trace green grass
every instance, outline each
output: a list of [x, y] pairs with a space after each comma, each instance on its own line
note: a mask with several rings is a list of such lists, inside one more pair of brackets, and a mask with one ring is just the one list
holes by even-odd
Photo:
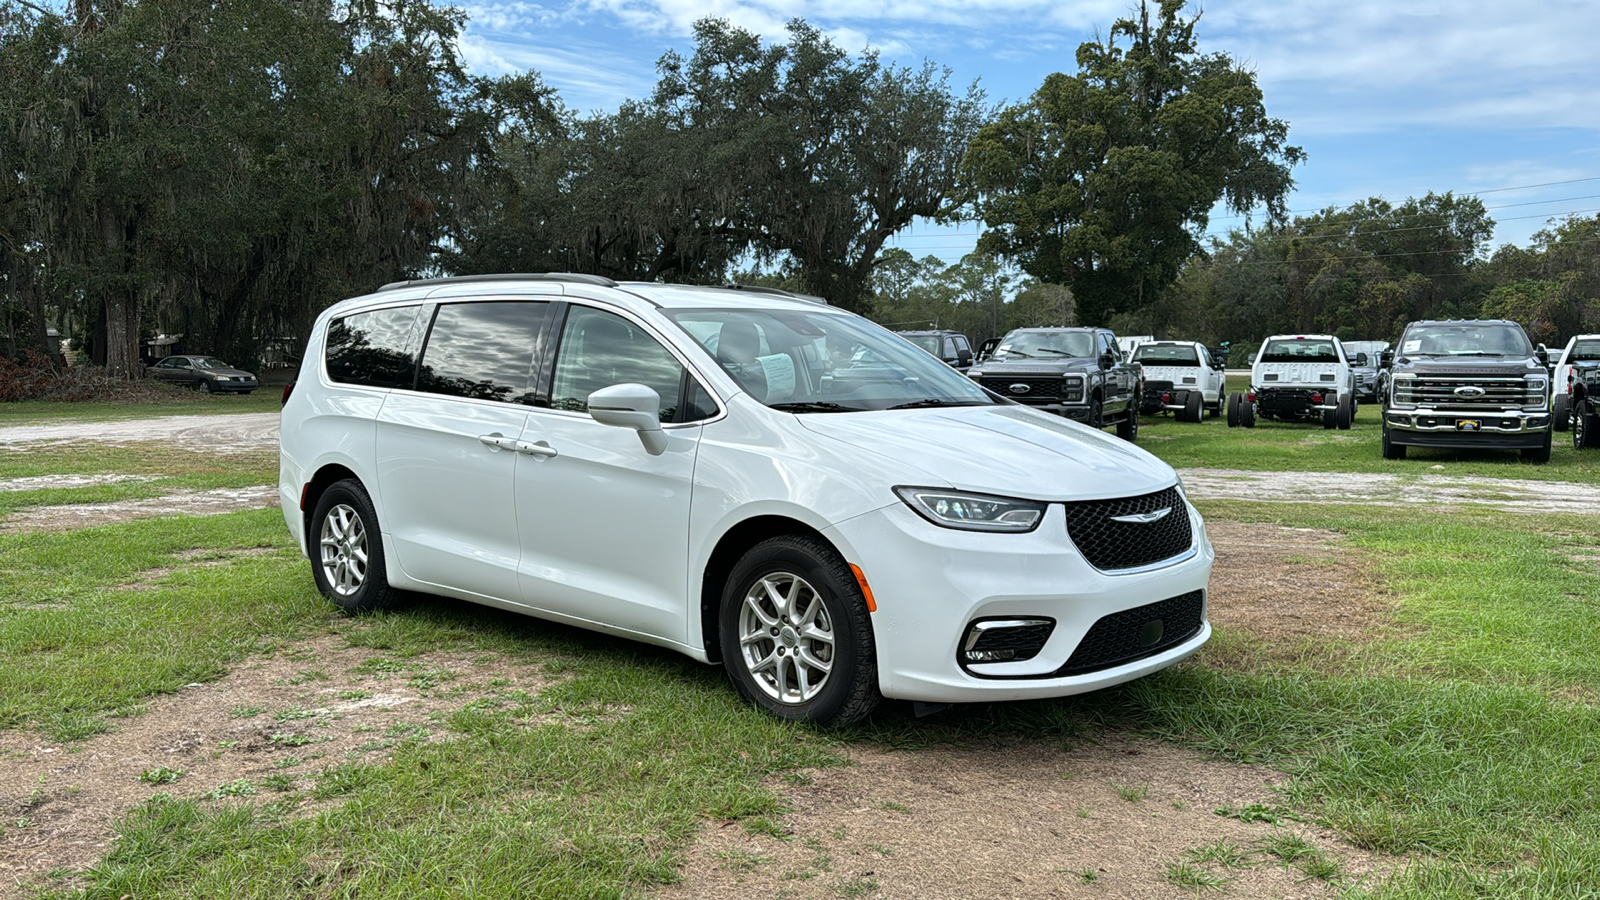
[[169, 415], [201, 415], [276, 412], [281, 408], [282, 384], [268, 384], [249, 395], [231, 394], [206, 395], [175, 387], [170, 389], [171, 397], [142, 403], [118, 402], [76, 402], [30, 401], [0, 403], [0, 427], [68, 421], [102, 421], [132, 419]]

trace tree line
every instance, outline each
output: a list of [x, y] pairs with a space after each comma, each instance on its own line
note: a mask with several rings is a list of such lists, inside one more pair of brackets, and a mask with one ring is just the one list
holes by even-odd
[[[1492, 308], [1566, 329], [1592, 306], [1594, 274], [1580, 224], [1555, 227], [1542, 244], [1482, 257], [1490, 221], [1470, 198], [1430, 197], [1391, 209], [1381, 201], [1289, 221], [1283, 207], [1303, 152], [1287, 143], [1288, 124], [1268, 116], [1253, 74], [1223, 53], [1202, 53], [1182, 0], [1149, 0], [1077, 52], [1075, 72], [1050, 75], [1031, 97], [999, 107], [931, 61], [909, 68], [843, 49], [801, 19], [776, 43], [713, 18], [696, 24], [692, 50], [661, 57], [653, 91], [610, 112], [576, 114], [533, 72], [490, 79], [467, 72], [458, 48], [465, 15], [421, 0], [69, 0], [0, 0], [0, 351], [46, 350], [48, 325], [64, 327], [114, 376], [138, 375], [141, 340], [158, 329], [185, 333], [188, 348], [248, 362], [273, 338], [299, 344], [328, 303], [407, 277], [511, 271], [578, 271], [630, 279], [712, 284], [744, 279], [786, 285], [897, 327], [957, 327], [979, 338], [1019, 325], [1090, 323], [1220, 341], [1287, 318], [1368, 333], [1418, 309]], [[885, 247], [917, 219], [984, 223], [977, 252], [953, 266]], [[1200, 239], [1217, 204], [1235, 213], [1263, 212], [1268, 225], [1205, 244]]]

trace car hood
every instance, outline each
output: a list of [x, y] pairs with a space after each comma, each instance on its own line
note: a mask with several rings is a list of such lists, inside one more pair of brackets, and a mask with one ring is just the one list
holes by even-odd
[[1421, 375], [1474, 376], [1513, 376], [1543, 373], [1546, 369], [1534, 358], [1505, 358], [1462, 356], [1451, 357], [1406, 356], [1395, 358], [1394, 372], [1411, 372]]
[[1177, 480], [1174, 470], [1161, 460], [1131, 444], [1103, 432], [1021, 406], [1005, 405], [943, 409], [893, 410], [866, 413], [810, 414], [797, 417], [808, 430], [901, 462], [911, 471], [921, 470], [957, 489], [1032, 499], [1060, 501], [1141, 495], [1169, 487]]
[[1008, 375], [1047, 374], [1061, 374], [1067, 372], [1098, 370], [1098, 361], [1094, 359], [1078, 357], [1056, 359], [1042, 358], [1028, 358], [1012, 360], [988, 360], [973, 365], [986, 376], [1002, 377]]

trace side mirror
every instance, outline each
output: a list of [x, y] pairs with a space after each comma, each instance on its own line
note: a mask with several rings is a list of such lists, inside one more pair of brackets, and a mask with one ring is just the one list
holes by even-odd
[[1354, 365], [1361, 367], [1366, 367], [1370, 365], [1368, 354], [1363, 352], [1355, 355]]
[[588, 412], [594, 420], [603, 424], [633, 429], [637, 432], [646, 451], [652, 455], [661, 455], [667, 449], [668, 441], [659, 421], [660, 397], [655, 390], [645, 385], [634, 383], [625, 383], [607, 387], [591, 393], [588, 398]]
[[1385, 350], [1380, 353], [1380, 360], [1379, 364], [1381, 368], [1390, 368], [1393, 362], [1394, 354], [1393, 350]]
[[973, 361], [973, 353], [968, 349], [960, 349], [957, 353], [957, 365], [963, 367], [971, 365]]
[[1099, 357], [1099, 367], [1104, 370], [1112, 368], [1114, 364], [1114, 358], [1108, 351]]
[[1537, 345], [1535, 353], [1542, 365], [1549, 366], [1548, 350], [1544, 344], [1542, 343]]

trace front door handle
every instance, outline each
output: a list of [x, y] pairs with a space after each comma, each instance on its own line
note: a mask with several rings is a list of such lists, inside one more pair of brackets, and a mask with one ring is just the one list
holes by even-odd
[[543, 441], [536, 442], [522, 441], [517, 441], [515, 445], [516, 452], [548, 458], [558, 456], [558, 451]]
[[508, 438], [497, 432], [484, 435], [479, 435], [478, 440], [485, 445], [497, 449], [516, 449], [516, 439]]

